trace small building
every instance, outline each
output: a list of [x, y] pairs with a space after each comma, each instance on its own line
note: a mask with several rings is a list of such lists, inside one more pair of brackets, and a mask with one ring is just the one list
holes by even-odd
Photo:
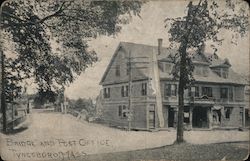
[[[131, 127], [132, 129], [147, 130], [158, 128], [175, 128], [177, 124], [178, 98], [178, 81], [173, 78], [174, 60], [178, 51], [162, 47], [162, 39], [158, 39], [158, 46], [154, 46], [125, 42], [120, 42], [101, 80], [100, 84], [103, 88], [103, 110], [102, 119], [106, 122], [114, 126], [118, 126], [126, 128]], [[200, 53], [188, 53], [195, 67], [193, 74], [195, 81], [189, 88], [185, 90], [184, 97], [184, 123], [186, 129], [201, 128], [211, 129], [229, 127], [227, 128], [243, 127], [245, 123], [245, 113], [244, 90], [246, 82], [243, 78], [232, 69], [228, 59], [221, 59], [215, 54], [205, 53], [204, 50]]]

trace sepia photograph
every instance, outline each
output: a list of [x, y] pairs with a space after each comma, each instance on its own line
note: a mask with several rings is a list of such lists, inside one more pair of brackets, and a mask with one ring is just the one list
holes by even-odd
[[249, 5], [247, 1], [240, 0], [99, 0], [6, 0], [1, 4], [0, 17], [0, 97], [0, 154], [2, 160], [11, 161], [123, 161], [180, 161], [184, 160], [211, 161], [239, 161], [248, 159], [250, 143], [250, 113], [249, 106], [250, 98]]

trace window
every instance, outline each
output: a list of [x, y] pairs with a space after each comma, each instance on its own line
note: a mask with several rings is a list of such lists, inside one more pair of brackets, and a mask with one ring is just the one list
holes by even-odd
[[230, 119], [230, 116], [232, 112], [232, 107], [225, 107], [224, 112], [225, 110], [225, 117], [226, 119]]
[[164, 92], [165, 96], [171, 96], [171, 84], [165, 84], [165, 91]]
[[195, 66], [195, 74], [198, 75], [202, 75], [202, 67], [197, 66], [196, 68]]
[[110, 98], [110, 88], [104, 88], [104, 98]]
[[212, 87], [202, 87], [202, 95], [209, 96], [207, 97], [212, 97], [213, 96], [212, 93]]
[[195, 97], [199, 97], [199, 87], [197, 85], [195, 88]]
[[176, 96], [177, 94], [177, 85], [175, 84], [165, 84], [165, 88], [164, 95], [169, 97], [170, 96]]
[[233, 92], [233, 88], [231, 86], [229, 89], [229, 100], [231, 101], [235, 100], [232, 98], [234, 97]]
[[121, 118], [122, 114], [122, 105], [119, 105], [118, 113], [118, 117], [119, 115]]
[[[189, 90], [188, 93], [189, 91], [189, 96], [199, 97], [199, 86], [193, 86], [195, 87], [191, 87], [187, 90]], [[191, 94], [194, 93], [193, 95]]]
[[120, 65], [116, 65], [115, 72], [116, 76], [120, 76]]
[[127, 116], [127, 108], [124, 104], [123, 106], [122, 115], [123, 118], [126, 118]]
[[128, 109], [126, 105], [119, 105], [118, 112], [118, 116], [124, 118], [128, 117], [127, 116]]
[[127, 62], [126, 67], [126, 75], [129, 75], [130, 70], [129, 66], [130, 68], [130, 62]]
[[124, 86], [122, 86], [121, 91], [122, 98], [123, 97], [128, 97], [129, 90], [128, 89], [128, 85]]
[[228, 88], [221, 88], [220, 90], [220, 94], [221, 98], [225, 99], [228, 98]]
[[228, 68], [217, 68], [212, 70], [221, 77], [226, 78], [228, 78]]
[[167, 63], [165, 65], [165, 71], [168, 73], [172, 72], [171, 71], [171, 64]]
[[224, 78], [228, 78], [228, 68], [222, 68], [221, 73], [222, 71], [221, 76]]
[[147, 83], [142, 83], [142, 88], [141, 93], [143, 96], [147, 95]]
[[171, 94], [172, 96], [176, 96], [177, 94], [177, 85], [176, 84], [172, 84], [171, 87]]
[[208, 71], [209, 73], [208, 67], [203, 67], [203, 76], [206, 77], [208, 76]]

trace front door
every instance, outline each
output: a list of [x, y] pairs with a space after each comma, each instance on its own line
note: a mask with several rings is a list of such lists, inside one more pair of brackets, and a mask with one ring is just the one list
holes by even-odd
[[149, 128], [152, 128], [150, 129], [155, 128], [155, 111], [149, 111]]
[[194, 128], [208, 128], [208, 121], [207, 112], [208, 108], [204, 107], [195, 107], [193, 110], [193, 116], [192, 121], [193, 121], [192, 123]]
[[173, 108], [168, 108], [168, 127], [174, 127], [174, 113], [175, 115], [174, 110]]

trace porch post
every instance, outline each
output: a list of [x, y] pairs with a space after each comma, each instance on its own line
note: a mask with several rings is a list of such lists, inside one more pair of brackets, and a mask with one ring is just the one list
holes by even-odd
[[149, 130], [149, 104], [147, 104], [146, 107], [146, 129]]
[[163, 107], [165, 111], [165, 122], [164, 120], [165, 123], [164, 124], [165, 128], [168, 128], [169, 116], [168, 118], [169, 113], [168, 113], [170, 106], [164, 105]]
[[178, 116], [177, 118], [178, 114], [177, 116], [178, 112], [178, 107], [175, 106], [174, 109], [174, 127], [177, 128]]
[[190, 128], [191, 130], [193, 126], [192, 125], [192, 116], [193, 110], [193, 106], [190, 106], [189, 115]]
[[207, 113], [208, 121], [208, 128], [211, 129], [212, 127], [212, 118], [211, 107], [208, 107]]
[[245, 127], [245, 107], [242, 107], [242, 111], [243, 109], [242, 114], [243, 115], [242, 118], [243, 122], [242, 123], [242, 127]]

